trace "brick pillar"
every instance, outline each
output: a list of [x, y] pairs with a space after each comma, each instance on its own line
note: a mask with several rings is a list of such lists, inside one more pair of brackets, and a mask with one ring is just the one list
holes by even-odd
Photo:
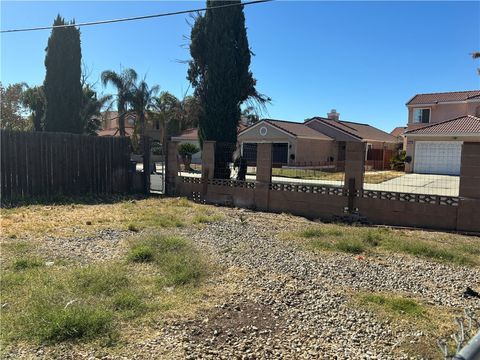
[[257, 165], [256, 178], [255, 201], [255, 205], [257, 209], [262, 210], [268, 210], [269, 196], [269, 186], [271, 181], [272, 175], [272, 143], [259, 143], [257, 146], [257, 159], [256, 161]]
[[272, 175], [272, 143], [259, 143], [257, 146], [257, 157], [256, 164], [257, 162], [256, 181], [261, 182], [270, 183]]
[[202, 179], [214, 179], [215, 159], [215, 141], [204, 141], [203, 145], [202, 154]]
[[480, 147], [480, 143], [471, 143], [465, 142], [462, 147], [460, 180], [459, 189], [459, 197], [460, 197], [457, 215], [457, 230], [464, 231], [480, 232]]
[[346, 143], [345, 166], [345, 173], [344, 186], [348, 188], [350, 179], [355, 179], [355, 189], [359, 190], [363, 189], [364, 169], [366, 149], [365, 144], [361, 142], [354, 142], [350, 141]]
[[178, 147], [179, 143], [175, 141], [169, 141], [167, 144], [168, 148], [167, 148], [166, 171], [166, 182], [165, 180], [167, 193], [170, 195], [175, 195], [176, 185], [178, 178], [179, 165], [178, 160]]

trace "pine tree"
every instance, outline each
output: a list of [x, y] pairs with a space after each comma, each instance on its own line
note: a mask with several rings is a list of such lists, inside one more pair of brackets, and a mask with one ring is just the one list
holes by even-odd
[[[44, 83], [44, 91], [46, 100], [45, 119], [45, 130], [49, 131], [79, 133], [83, 133], [85, 125], [80, 116], [82, 101], [81, 70], [81, 56], [80, 31], [74, 27], [61, 28], [54, 28], [51, 33], [46, 50], [45, 67], [46, 65], [46, 75]], [[63, 25], [67, 24], [59, 14], [54, 22], [53, 26]]]
[[[237, 129], [241, 113], [240, 105], [248, 99], [256, 100], [260, 105], [270, 100], [255, 90], [256, 81], [249, 69], [251, 58], [251, 52], [248, 44], [243, 7], [239, 5], [224, 8], [208, 9], [204, 15], [199, 15], [192, 28], [190, 51], [192, 59], [189, 63], [188, 78], [195, 89], [195, 95], [199, 100], [203, 111], [199, 119], [199, 138], [201, 146], [205, 140], [213, 140], [218, 143], [227, 143], [233, 145], [225, 147], [217, 146], [216, 159], [221, 161], [216, 161], [215, 177], [228, 177], [226, 162], [231, 161], [232, 154], [237, 140]], [[207, 8], [230, 4], [241, 4], [241, 1], [219, 1], [207, 0]]]

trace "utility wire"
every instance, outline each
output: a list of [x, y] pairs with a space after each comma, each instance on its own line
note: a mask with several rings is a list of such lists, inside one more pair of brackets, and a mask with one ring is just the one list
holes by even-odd
[[267, 2], [275, 1], [273, 0], [256, 0], [242, 3], [229, 4], [195, 9], [185, 10], [173, 12], [164, 13], [148, 15], [132, 17], [107, 20], [99, 21], [87, 22], [76, 24], [70, 24], [51, 26], [47, 26], [28, 28], [15, 29], [1, 30], [0, 33], [24, 32], [31, 31], [45, 30], [59, 28], [79, 27], [86, 26], [98, 25], [123, 22], [140, 20], [163, 17], [178, 15], [203, 11], [222, 8], [226, 8], [236, 6], [244, 6]]

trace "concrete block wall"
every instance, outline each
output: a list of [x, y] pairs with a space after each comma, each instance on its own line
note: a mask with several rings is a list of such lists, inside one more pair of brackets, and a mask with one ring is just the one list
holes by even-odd
[[[177, 183], [178, 192], [174, 195], [190, 196], [192, 191], [202, 190], [202, 195], [207, 202], [226, 203], [240, 207], [255, 208], [259, 210], [278, 212], [286, 212], [311, 218], [332, 219], [342, 215], [348, 203], [346, 196], [317, 194], [306, 192], [271, 190], [270, 185], [272, 174], [272, 144], [260, 143], [257, 149], [257, 176], [255, 188], [226, 186], [209, 184], [205, 180], [213, 178], [215, 160], [214, 156], [215, 146], [213, 142], [204, 147], [203, 156], [205, 160], [203, 167], [209, 170], [202, 174], [204, 183]], [[359, 209], [360, 216], [365, 217], [370, 223], [377, 224], [409, 226], [414, 227], [475, 232], [480, 232], [480, 143], [465, 143], [462, 152], [462, 163], [460, 183], [460, 197], [457, 206], [404, 201], [388, 199], [379, 199], [355, 197], [355, 207]], [[348, 186], [348, 179], [355, 178], [355, 187], [358, 191], [363, 188], [365, 145], [357, 142], [347, 143], [345, 171], [345, 186]], [[168, 166], [177, 166], [176, 161], [177, 157], [170, 153], [177, 147], [172, 145], [169, 149]]]

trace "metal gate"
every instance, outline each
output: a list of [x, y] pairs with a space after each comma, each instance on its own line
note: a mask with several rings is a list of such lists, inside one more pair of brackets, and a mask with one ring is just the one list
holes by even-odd
[[163, 194], [165, 193], [165, 185], [166, 163], [165, 165], [166, 158], [164, 148], [160, 142], [156, 141], [152, 141], [150, 148], [150, 193]]

